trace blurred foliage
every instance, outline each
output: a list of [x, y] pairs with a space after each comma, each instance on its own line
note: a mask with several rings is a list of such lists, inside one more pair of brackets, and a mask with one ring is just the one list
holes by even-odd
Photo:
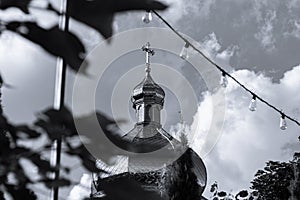
[[[0, 18], [0, 36], [2, 31], [8, 30], [20, 35], [29, 40], [39, 45], [52, 55], [62, 57], [73, 71], [78, 71], [84, 59], [84, 56], [86, 52], [84, 46], [80, 40], [75, 34], [58, 29], [58, 24], [49, 29], [45, 29], [31, 19], [25, 22], [23, 17], [18, 21], [5, 21]], [[159, 1], [151, 0], [98, 0], [94, 1], [84, 0], [69, 0], [67, 5], [67, 17], [70, 17], [95, 29], [106, 39], [112, 36], [113, 32], [112, 25], [115, 13], [136, 10], [164, 10], [168, 7]], [[0, 0], [0, 9], [5, 10], [14, 7], [20, 9], [27, 16], [33, 15], [30, 11], [32, 0]], [[50, 2], [45, 0], [48, 6], [40, 7], [33, 6], [34, 8], [38, 8], [47, 12], [51, 12], [57, 15], [58, 17], [64, 14], [55, 8]]]
[[[49, 160], [44, 158], [43, 153], [50, 150], [53, 141], [63, 137], [66, 148], [64, 152], [70, 156], [74, 156], [80, 159], [82, 166], [91, 172], [99, 172], [95, 164], [96, 160], [86, 149], [83, 144], [77, 144], [75, 147], [70, 141], [75, 138], [79, 138], [76, 131], [72, 114], [68, 109], [64, 107], [58, 111], [51, 108], [41, 112], [32, 126], [22, 124], [16, 125], [9, 121], [2, 111], [1, 102], [0, 105], [0, 200], [4, 198], [4, 193], [9, 193], [13, 199], [38, 199], [28, 185], [36, 183], [42, 183], [48, 188], [68, 186], [73, 183], [65, 177], [58, 180], [52, 180], [48, 175], [62, 169], [68, 174], [71, 170], [63, 167], [58, 169], [52, 166]], [[86, 50], [81, 40], [73, 33], [59, 29], [58, 23], [49, 29], [45, 29], [38, 24], [33, 17], [26, 21], [27, 18], [21, 17], [20, 20], [4, 21], [8, 19], [0, 18], [0, 36], [3, 31], [11, 31], [40, 46], [49, 53], [55, 56], [63, 58], [70, 68], [76, 72], [82, 64]], [[106, 39], [112, 36], [113, 32], [112, 29], [113, 17], [115, 13], [134, 10], [163, 10], [168, 7], [164, 4], [154, 0], [103, 0], [99, 1], [77, 0], [71, 1], [69, 0], [67, 8], [67, 16], [72, 18], [97, 30]], [[52, 12], [58, 17], [64, 15], [49, 2], [45, 0], [47, 5], [43, 7], [37, 7], [32, 4], [33, 0], [0, 0], [0, 10], [6, 10], [14, 7], [22, 11], [25, 16], [33, 16], [31, 12], [31, 8], [39, 9], [45, 12]], [[33, 180], [26, 172], [22, 164], [21, 160], [26, 160], [33, 164], [37, 169], [39, 180]], [[21, 145], [25, 141], [36, 141], [42, 138], [45, 134], [48, 139], [46, 143], [38, 149]], [[115, 124], [115, 122], [109, 119], [101, 113], [96, 114], [104, 131], [108, 131], [107, 126]], [[3, 80], [0, 74], [0, 88], [3, 86], [10, 87]]]
[[18, 22], [14, 21], [6, 24], [7, 30], [15, 32], [27, 39], [43, 47], [47, 51], [53, 55], [58, 56], [64, 59], [67, 64], [75, 71], [80, 67], [83, 62], [84, 57], [85, 49], [83, 45], [77, 36], [71, 33], [60, 30], [58, 26], [55, 26], [50, 29], [46, 29], [42, 28], [34, 22]]
[[[56, 172], [58, 170], [62, 170], [68, 174], [70, 173], [70, 169], [62, 166], [58, 168], [53, 167], [50, 163], [49, 159], [45, 159], [43, 154], [51, 149], [51, 145], [54, 140], [63, 137], [65, 146], [63, 153], [80, 158], [82, 168], [83, 166], [88, 171], [97, 173], [103, 170], [101, 170], [96, 167], [96, 160], [87, 150], [81, 142], [74, 146], [71, 142], [75, 138], [77, 138], [79, 142], [80, 140], [75, 127], [73, 117], [71, 113], [67, 108], [64, 107], [60, 110], [55, 110], [51, 108], [41, 112], [38, 117], [33, 126], [21, 125], [15, 125], [11, 123], [1, 111], [0, 116], [0, 200], [4, 193], [9, 193], [12, 198], [17, 200], [22, 199], [36, 199], [36, 196], [28, 185], [38, 183], [42, 183], [48, 188], [69, 186], [74, 183], [66, 177], [62, 177], [57, 180], [50, 179], [49, 174]], [[48, 137], [47, 142], [37, 149], [33, 147], [26, 147], [19, 142], [29, 141], [33, 142], [46, 135]], [[29, 166], [22, 165], [22, 160], [26, 160], [33, 164], [36, 168], [36, 172], [39, 178], [35, 180], [26, 172], [25, 168]], [[104, 131], [107, 126], [115, 123], [100, 113], [97, 113], [98, 118], [101, 119], [101, 124]]]
[[[78, 183], [74, 183], [66, 177], [62, 177], [57, 180], [54, 180], [48, 176], [62, 169], [68, 175], [71, 169], [61, 166], [57, 168], [51, 165], [49, 159], [45, 159], [44, 154], [50, 150], [54, 141], [63, 138], [64, 149], [62, 153], [71, 156], [79, 158], [82, 167], [91, 172], [97, 173], [104, 172], [96, 167], [96, 159], [92, 156], [81, 142], [75, 126], [75, 120], [79, 120], [92, 130], [94, 130], [89, 124], [95, 113], [79, 118], [74, 118], [72, 114], [68, 108], [62, 107], [59, 111], [52, 108], [46, 109], [40, 112], [32, 126], [23, 124], [19, 125], [11, 123], [3, 113], [2, 108], [0, 103], [0, 199], [3, 199], [4, 193], [9, 193], [12, 198], [17, 200], [22, 199], [36, 199], [36, 196], [30, 188], [29, 184], [42, 183], [48, 188], [70, 186]], [[104, 132], [109, 135], [113, 135], [110, 130], [117, 122], [108, 118], [103, 113], [97, 112], [96, 116], [101, 127]], [[22, 160], [26, 160], [36, 167], [36, 173], [39, 177], [38, 180], [33, 179], [26, 171], [26, 166], [22, 164]], [[47, 140], [37, 150], [34, 145], [28, 147], [21, 142], [31, 142], [31, 144], [46, 136]], [[90, 139], [95, 142], [103, 148], [105, 148], [105, 143], [101, 141]], [[79, 142], [73, 144], [74, 139]], [[3, 82], [1, 78], [0, 89]]]

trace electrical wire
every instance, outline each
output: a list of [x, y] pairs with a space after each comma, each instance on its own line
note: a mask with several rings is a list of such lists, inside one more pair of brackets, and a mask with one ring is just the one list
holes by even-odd
[[202, 52], [201, 50], [196, 47], [191, 43], [180, 33], [167, 21], [159, 14], [154, 10], [151, 11], [169, 28], [180, 38], [193, 49], [206, 59], [206, 60], [219, 70], [225, 75], [231, 79], [236, 83], [242, 88], [246, 91], [250, 93], [252, 96], [256, 96], [256, 99], [259, 100], [266, 105], [274, 110], [282, 116], [283, 116], [293, 122], [297, 125], [300, 126], [300, 122], [296, 119], [286, 114], [280, 109], [273, 105], [263, 98], [252, 91], [238, 80], [226, 71], [219, 65]]

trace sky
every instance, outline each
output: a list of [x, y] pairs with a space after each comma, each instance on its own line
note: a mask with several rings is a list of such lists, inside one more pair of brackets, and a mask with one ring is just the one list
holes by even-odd
[[[235, 77], [265, 99], [295, 118], [300, 119], [300, 78], [300, 60], [299, 56], [300, 46], [300, 0], [283, 1], [277, 0], [253, 0], [249, 1], [235, 0], [164, 0], [171, 5], [167, 11], [161, 13], [176, 29], [194, 39], [210, 57], [227, 70]], [[279, 114], [258, 101], [257, 111], [253, 112], [247, 111], [251, 96], [230, 80], [227, 89], [220, 89], [214, 93], [207, 93], [205, 86], [198, 87], [199, 105], [190, 116], [189, 125], [198, 133], [192, 145], [195, 151], [201, 155], [207, 168], [208, 176], [208, 186], [205, 192], [206, 197], [210, 195], [208, 191], [210, 185], [217, 180], [220, 189], [237, 191], [241, 189], [247, 189], [257, 170], [263, 168], [266, 161], [271, 160], [289, 161], [295, 152], [300, 150], [297, 140], [300, 130], [296, 125], [288, 121], [288, 129], [284, 131], [279, 130]], [[37, 46], [12, 33], [3, 33], [0, 38], [0, 71], [6, 82], [14, 86], [13, 89], [3, 89], [3, 103], [4, 111], [13, 122], [22, 123], [34, 120], [37, 112], [53, 105], [56, 59]], [[225, 93], [225, 117], [220, 120], [214, 130], [220, 134], [214, 148], [210, 149], [204, 154], [206, 133], [210, 130], [212, 108], [211, 100], [219, 92]], [[142, 12], [134, 12], [116, 15], [114, 27], [116, 33], [142, 27], [165, 27], [155, 16], [151, 24], [144, 24], [141, 20]], [[81, 25], [77, 22], [71, 20], [71, 28], [84, 42], [89, 52], [104, 40], [96, 31]], [[44, 26], [49, 26], [58, 21], [54, 16], [35, 11], [39, 23]], [[177, 62], [185, 77], [192, 77], [193, 73], [185, 64], [171, 56], [164, 64], [171, 65]], [[67, 92], [67, 102], [71, 101], [71, 93], [75, 75], [70, 72], [68, 77]], [[78, 169], [74, 175], [78, 180], [81, 176], [82, 170]], [[82, 176], [82, 182], [87, 183], [87, 176]], [[192, 85], [197, 85], [197, 80], [191, 80]], [[62, 194], [67, 195], [70, 190], [65, 190]], [[173, 117], [174, 122], [178, 121], [179, 117]], [[8, 14], [1, 12], [0, 17]]]

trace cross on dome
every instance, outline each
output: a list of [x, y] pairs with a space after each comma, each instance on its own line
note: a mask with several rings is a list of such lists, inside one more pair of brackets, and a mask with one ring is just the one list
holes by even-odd
[[148, 73], [150, 73], [151, 70], [150, 65], [150, 56], [152, 56], [156, 53], [155, 52], [154, 50], [150, 48], [150, 44], [148, 41], [145, 46], [144, 44], [142, 47], [142, 50], [146, 52], [146, 67], [145, 71]]

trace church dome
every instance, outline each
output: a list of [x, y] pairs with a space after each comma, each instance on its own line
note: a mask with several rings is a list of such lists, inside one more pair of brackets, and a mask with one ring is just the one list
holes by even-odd
[[146, 75], [142, 82], [140, 83], [134, 88], [132, 96], [133, 108], [135, 109], [137, 105], [144, 103], [145, 104], [158, 104], [162, 106], [163, 106], [165, 94], [164, 90], [156, 83], [155, 83], [150, 74], [150, 69], [146, 69], [147, 71]]

